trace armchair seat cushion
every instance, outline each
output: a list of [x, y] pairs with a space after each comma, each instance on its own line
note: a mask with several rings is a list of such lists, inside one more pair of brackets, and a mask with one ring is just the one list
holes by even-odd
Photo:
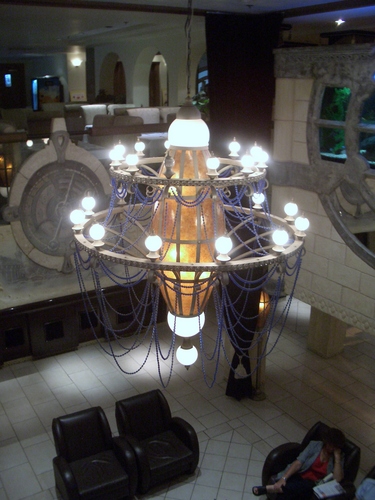
[[164, 468], [169, 471], [171, 467], [185, 471], [192, 459], [192, 451], [183, 444], [172, 431], [166, 431], [143, 441], [142, 444], [146, 449], [150, 464], [151, 471], [157, 469], [162, 473], [161, 469]]
[[195, 430], [188, 422], [179, 417], [172, 417], [169, 405], [163, 393], [157, 389], [116, 402], [116, 419], [119, 435], [125, 438], [133, 449], [136, 458], [138, 470], [138, 485], [137, 492], [145, 493], [151, 488], [182, 474], [192, 474], [196, 469], [199, 458], [199, 444]]
[[124, 492], [128, 491], [129, 485], [129, 478], [120, 464], [112, 450], [106, 450], [95, 455], [75, 461], [71, 463], [71, 469], [74, 476], [80, 492], [80, 498], [85, 499], [93, 499], [97, 498], [97, 494], [99, 487], [102, 496], [107, 495], [110, 499], [112, 494], [117, 492], [122, 487]]

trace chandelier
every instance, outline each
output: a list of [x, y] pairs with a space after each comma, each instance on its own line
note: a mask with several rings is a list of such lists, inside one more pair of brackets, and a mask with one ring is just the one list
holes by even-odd
[[[125, 156], [124, 148], [120, 143], [112, 152], [110, 170], [112, 192], [108, 209], [94, 214], [92, 198], [85, 199], [85, 210], [77, 209], [72, 214], [73, 228], [76, 247], [75, 262], [79, 283], [87, 313], [97, 314], [107, 341], [99, 345], [114, 359], [121, 370], [128, 374], [138, 373], [154, 352], [161, 384], [166, 387], [172, 375], [175, 358], [187, 368], [199, 359], [207, 386], [214, 385], [221, 361], [225, 359], [237, 377], [249, 377], [274, 347], [286, 322], [304, 251], [304, 239], [308, 221], [304, 216], [293, 219], [298, 209], [294, 203], [288, 204], [286, 219], [271, 215], [268, 204], [266, 177], [268, 154], [256, 144], [240, 158], [239, 145], [235, 139], [231, 142], [229, 158], [217, 158], [209, 150], [209, 128], [190, 99], [188, 85], [188, 97], [170, 126], [164, 156], [148, 158], [143, 155], [144, 143], [138, 141], [133, 152]], [[107, 297], [101, 281], [104, 276], [123, 290], [123, 304], [130, 306], [131, 313], [123, 328], [113, 324], [113, 306]], [[204, 328], [207, 309], [214, 314], [216, 334], [214, 339], [206, 337]], [[143, 361], [136, 366], [125, 361], [136, 350], [143, 352]], [[283, 307], [276, 307], [284, 290], [286, 276], [290, 290]], [[88, 292], [87, 282], [95, 288], [99, 314]], [[273, 285], [264, 310], [262, 296]], [[235, 369], [232, 361], [233, 350], [241, 361]], [[162, 302], [167, 310], [166, 318], [159, 318]], [[271, 346], [270, 335], [273, 327], [278, 331]], [[165, 319], [171, 332], [165, 334]]]

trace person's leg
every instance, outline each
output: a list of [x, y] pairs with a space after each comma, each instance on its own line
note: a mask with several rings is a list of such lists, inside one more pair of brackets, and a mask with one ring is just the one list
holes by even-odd
[[313, 481], [307, 480], [302, 479], [298, 473], [289, 478], [286, 484], [283, 488], [283, 493], [277, 494], [277, 500], [310, 500], [313, 488], [315, 484]]

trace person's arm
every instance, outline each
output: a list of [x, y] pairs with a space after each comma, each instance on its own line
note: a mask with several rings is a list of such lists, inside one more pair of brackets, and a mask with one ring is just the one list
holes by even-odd
[[299, 460], [295, 460], [295, 461], [291, 463], [289, 467], [286, 470], [283, 475], [275, 484], [275, 488], [279, 489], [286, 484], [287, 480], [293, 475], [301, 469], [302, 464]]
[[333, 477], [337, 482], [341, 482], [344, 478], [344, 474], [342, 466], [341, 454], [341, 450], [339, 449], [335, 449], [334, 454], [334, 460]]

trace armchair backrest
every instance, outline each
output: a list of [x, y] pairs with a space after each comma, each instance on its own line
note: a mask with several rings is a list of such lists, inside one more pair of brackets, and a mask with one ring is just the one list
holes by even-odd
[[113, 448], [112, 436], [108, 421], [102, 408], [100, 406], [87, 409], [53, 419], [52, 428], [56, 450], [57, 454], [64, 457], [69, 462], [75, 461], [98, 453]]
[[120, 435], [132, 435], [141, 441], [150, 437], [158, 434], [168, 429], [171, 422], [171, 412], [167, 400], [160, 390], [156, 389], [116, 402], [116, 418], [118, 430]]
[[[360, 463], [360, 449], [358, 446], [348, 439], [346, 439], [345, 445], [343, 450], [344, 456], [344, 477], [346, 481], [354, 482], [358, 472]], [[321, 440], [322, 434], [325, 430], [330, 427], [322, 422], [318, 421], [307, 433], [303, 440], [301, 444], [301, 448], [304, 449], [311, 440]]]

